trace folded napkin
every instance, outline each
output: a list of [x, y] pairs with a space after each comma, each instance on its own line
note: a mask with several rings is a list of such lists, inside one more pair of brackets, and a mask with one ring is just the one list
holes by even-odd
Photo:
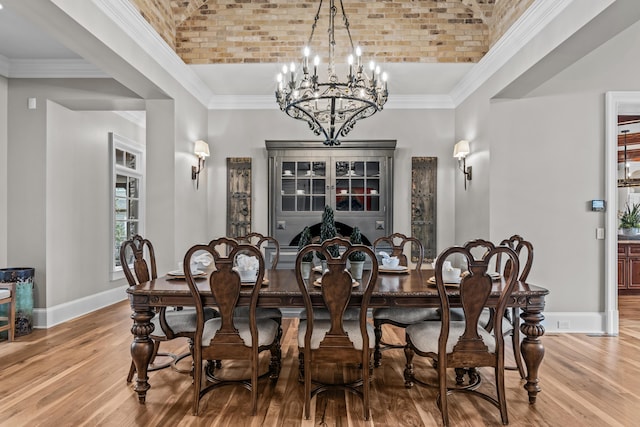
[[382, 258], [388, 258], [390, 257], [388, 253], [384, 251], [379, 251], [378, 255], [379, 254]]
[[194, 263], [200, 264], [205, 267], [209, 266], [213, 262], [213, 258], [211, 254], [209, 253], [204, 253], [202, 254], [197, 256], [192, 259], [192, 264], [196, 264]]
[[257, 270], [259, 267], [259, 262], [256, 256], [248, 256], [243, 254], [239, 254], [236, 259], [236, 266], [239, 271], [244, 271]]

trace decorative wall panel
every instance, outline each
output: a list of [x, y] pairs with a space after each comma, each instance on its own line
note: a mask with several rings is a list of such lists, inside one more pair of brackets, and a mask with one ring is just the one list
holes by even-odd
[[[437, 256], [436, 239], [436, 221], [437, 157], [412, 157], [412, 179], [411, 202], [411, 234], [423, 243], [424, 249], [425, 262], [430, 262]], [[414, 249], [412, 249], [412, 259], [415, 260], [417, 256]]]
[[251, 222], [252, 218], [251, 199], [252, 180], [251, 167], [251, 158], [227, 158], [227, 184], [228, 188], [227, 199], [227, 237], [233, 237], [244, 236], [251, 232]]

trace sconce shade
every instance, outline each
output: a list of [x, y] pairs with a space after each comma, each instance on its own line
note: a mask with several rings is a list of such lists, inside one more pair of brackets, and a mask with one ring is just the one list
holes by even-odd
[[455, 144], [454, 149], [453, 157], [457, 158], [458, 159], [464, 158], [470, 153], [469, 142], [470, 141], [464, 140], [460, 140], [459, 142]]
[[208, 145], [205, 141], [201, 140], [197, 140], [195, 143], [194, 153], [199, 157], [201, 158], [205, 158], [210, 156], [209, 146]]

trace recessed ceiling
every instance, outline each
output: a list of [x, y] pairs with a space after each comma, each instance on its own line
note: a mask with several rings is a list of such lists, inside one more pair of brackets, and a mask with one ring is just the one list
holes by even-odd
[[[3, 59], [11, 65], [11, 61], [25, 60], [82, 59], [77, 54], [60, 43], [52, 36], [12, 10], [6, 5], [0, 12], [0, 63]], [[474, 65], [473, 63], [391, 63], [383, 65], [389, 76], [389, 89], [392, 95], [446, 95]], [[211, 90], [214, 95], [248, 95], [252, 96], [272, 95], [275, 87], [275, 76], [280, 71], [281, 64], [220, 64], [190, 65], [196, 74]]]

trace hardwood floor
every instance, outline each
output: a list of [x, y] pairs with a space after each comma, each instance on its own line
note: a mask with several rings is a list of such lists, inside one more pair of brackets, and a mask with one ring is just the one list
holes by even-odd
[[[375, 369], [372, 391], [372, 421], [365, 423], [362, 419], [361, 401], [356, 396], [333, 392], [312, 400], [312, 420], [302, 420], [302, 386], [297, 380], [296, 320], [284, 319], [283, 368], [279, 380], [273, 384], [266, 379], [261, 383], [258, 413], [254, 418], [249, 415], [249, 391], [239, 386], [224, 387], [208, 394], [201, 400], [199, 417], [191, 416], [192, 389], [190, 376], [168, 369], [150, 373], [151, 388], [145, 405], [140, 405], [131, 385], [125, 381], [130, 361], [129, 353], [131, 320], [128, 302], [123, 302], [48, 330], [38, 330], [11, 343], [0, 342], [0, 426], [153, 426], [160, 425], [185, 426], [218, 425], [222, 426], [325, 425], [331, 426], [390, 425], [423, 426], [442, 425], [435, 401], [435, 391], [423, 388], [405, 389], [403, 383], [404, 353], [400, 350], [383, 352], [383, 366]], [[542, 390], [535, 405], [529, 405], [526, 393], [516, 371], [507, 371], [506, 378], [509, 417], [511, 426], [551, 426], [570, 425], [593, 426], [632, 426], [640, 417], [640, 364], [638, 358], [640, 347], [640, 296], [620, 297], [620, 337], [592, 337], [581, 334], [555, 334], [542, 337], [547, 352], [540, 373]], [[459, 394], [450, 398], [450, 419], [453, 426], [500, 425], [499, 410], [480, 399]], [[186, 340], [161, 344], [161, 349], [179, 352], [187, 350]], [[242, 374], [243, 367], [225, 361], [225, 370], [230, 374]], [[326, 375], [348, 374], [349, 367], [343, 366], [322, 371]], [[424, 363], [415, 368], [435, 380], [434, 371]], [[492, 387], [492, 372], [483, 369], [484, 387]], [[385, 336], [390, 336], [398, 330], [385, 327]], [[181, 362], [185, 368], [190, 364], [190, 358]]]

